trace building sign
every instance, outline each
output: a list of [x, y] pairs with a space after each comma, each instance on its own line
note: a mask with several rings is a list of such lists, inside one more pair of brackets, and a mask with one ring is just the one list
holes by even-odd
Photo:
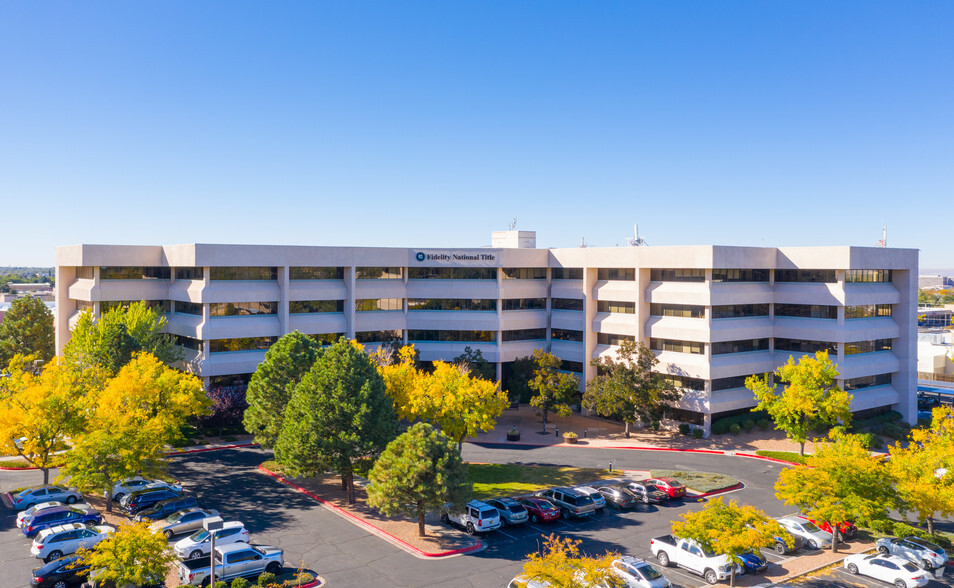
[[439, 250], [427, 249], [425, 250], [414, 250], [410, 251], [409, 267], [422, 266], [436, 266], [499, 267], [500, 254], [498, 249], [479, 249]]

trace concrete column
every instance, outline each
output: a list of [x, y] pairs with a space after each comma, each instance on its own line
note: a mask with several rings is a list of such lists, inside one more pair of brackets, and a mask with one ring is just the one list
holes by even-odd
[[76, 268], [72, 267], [56, 265], [54, 278], [55, 284], [55, 347], [57, 355], [60, 355], [70, 336], [69, 319], [77, 310], [76, 301], [69, 297], [69, 287], [76, 281]]
[[290, 270], [288, 266], [278, 266], [278, 277], [280, 293], [278, 316], [280, 322], [282, 335], [289, 333], [290, 331], [289, 301], [290, 297]]
[[347, 292], [346, 296], [344, 312], [346, 323], [346, 338], [355, 339], [355, 327], [356, 273], [356, 267], [353, 265], [345, 268], [345, 273], [344, 278]]
[[912, 425], [916, 424], [917, 418], [917, 288], [918, 263], [911, 270], [892, 270], [892, 283], [900, 293], [900, 302], [895, 307], [892, 318], [900, 326], [900, 335], [893, 345], [892, 353], [900, 360], [900, 371], [892, 376], [892, 384], [899, 395], [899, 403], [893, 407], [901, 413], [905, 421]]

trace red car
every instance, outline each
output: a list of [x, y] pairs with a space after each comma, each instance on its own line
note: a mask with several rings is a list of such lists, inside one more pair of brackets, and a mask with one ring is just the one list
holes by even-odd
[[541, 498], [532, 497], [520, 499], [519, 503], [528, 510], [530, 516], [530, 520], [535, 523], [542, 521], [544, 522], [559, 519], [561, 515], [560, 511], [557, 507], [547, 500]]
[[[838, 527], [840, 535], [840, 539], [843, 540], [849, 539], [853, 537], [857, 534], [857, 527], [849, 522], [845, 521], [840, 523]], [[816, 521], [800, 515], [798, 518], [807, 520], [813, 523], [823, 531], [830, 533], [832, 533], [832, 528], [829, 522], [816, 522]]]
[[643, 483], [654, 484], [657, 488], [657, 489], [666, 493], [670, 499], [676, 499], [684, 497], [686, 493], [686, 487], [674, 479], [669, 477], [663, 477], [657, 478], [643, 480]]

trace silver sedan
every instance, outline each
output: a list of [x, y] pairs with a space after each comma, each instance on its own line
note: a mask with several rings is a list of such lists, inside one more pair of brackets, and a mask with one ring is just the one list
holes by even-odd
[[177, 512], [164, 519], [154, 522], [150, 525], [150, 529], [155, 533], [163, 533], [167, 539], [171, 539], [173, 536], [193, 531], [202, 528], [202, 521], [207, 518], [219, 516], [219, 512], [214, 509], [188, 508]]

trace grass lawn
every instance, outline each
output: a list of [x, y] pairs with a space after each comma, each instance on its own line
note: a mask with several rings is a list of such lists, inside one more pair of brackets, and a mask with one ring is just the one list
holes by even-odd
[[573, 486], [615, 476], [606, 469], [590, 468], [580, 468], [553, 466], [531, 466], [516, 464], [468, 464], [469, 478], [474, 485], [474, 498], [481, 499], [499, 496], [509, 496], [526, 494], [556, 486]]
[[761, 456], [795, 463], [806, 464], [805, 457], [796, 452], [775, 451], [761, 450], [757, 450], [754, 454]]

